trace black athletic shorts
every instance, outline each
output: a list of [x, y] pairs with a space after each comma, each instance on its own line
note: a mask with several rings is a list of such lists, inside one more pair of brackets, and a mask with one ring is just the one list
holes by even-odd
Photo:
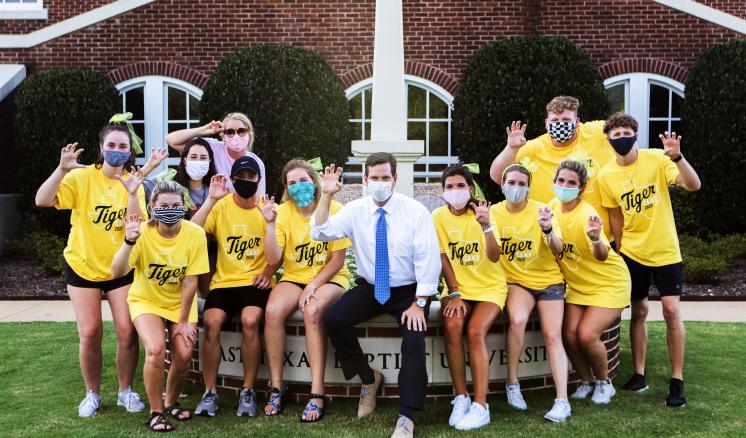
[[230, 321], [236, 313], [240, 313], [245, 307], [251, 306], [265, 309], [270, 295], [271, 289], [261, 289], [254, 286], [242, 286], [240, 287], [224, 288], [214, 289], [209, 292], [204, 307], [204, 311], [213, 308], [217, 308], [223, 310]]
[[661, 296], [681, 296], [683, 288], [683, 270], [681, 262], [663, 266], [653, 267], [642, 264], [622, 254], [622, 256], [629, 270], [632, 284], [631, 295], [631, 300], [638, 300], [648, 298], [651, 281], [654, 283]]
[[[303, 283], [287, 280], [281, 280], [277, 283], [288, 283], [293, 284], [297, 286], [302, 289], [304, 289], [308, 285]], [[341, 288], [346, 290], [343, 286], [335, 282], [329, 282], [326, 284], [332, 284], [341, 287]]]
[[81, 277], [65, 262], [65, 270], [66, 284], [76, 287], [100, 289], [105, 293], [122, 287], [131, 284], [134, 278], [134, 269], [127, 274], [119, 278], [102, 281], [92, 281]]

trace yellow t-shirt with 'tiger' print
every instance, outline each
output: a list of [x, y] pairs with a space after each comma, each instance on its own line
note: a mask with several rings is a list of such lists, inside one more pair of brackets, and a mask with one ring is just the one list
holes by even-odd
[[[538, 222], [538, 209], [546, 206], [542, 203], [529, 199], [526, 206], [522, 211], [514, 213], [509, 212], [506, 207], [507, 201], [503, 201], [491, 207], [490, 211], [491, 221], [497, 228], [500, 239], [502, 253], [499, 261], [506, 275], [507, 283], [514, 283], [530, 289], [539, 290], [544, 289], [552, 285], [563, 283], [563, 278], [556, 260], [547, 244], [542, 230]], [[561, 230], [556, 218], [552, 218], [551, 223], [554, 233], [558, 238], [562, 238]]]

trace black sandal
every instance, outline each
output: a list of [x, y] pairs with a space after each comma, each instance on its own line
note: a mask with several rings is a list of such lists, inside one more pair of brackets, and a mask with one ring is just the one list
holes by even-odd
[[[145, 424], [151, 432], [162, 433], [175, 431], [175, 427], [168, 422], [163, 413], [159, 412], [151, 412], [149, 419], [145, 423]], [[160, 429], [156, 428], [158, 426], [163, 426]]]
[[267, 400], [265, 404], [265, 408], [269, 404], [276, 412], [274, 413], [267, 413], [265, 409], [265, 415], [266, 416], [273, 416], [280, 415], [283, 410], [282, 397], [288, 395], [288, 388], [286, 384], [284, 387], [284, 391], [280, 391], [280, 389], [275, 387], [269, 388], [267, 395]]
[[[169, 407], [165, 407], [166, 414], [172, 417], [177, 421], [183, 422], [184, 421], [188, 421], [192, 419], [192, 414], [189, 410], [183, 409], [177, 401], [173, 406]], [[186, 413], [188, 415], [185, 419], [182, 415]]]
[[[303, 423], [308, 423], [317, 422], [321, 420], [324, 416], [326, 403], [326, 399], [324, 394], [311, 393], [309, 396], [309, 400], [306, 406], [301, 415], [300, 420]], [[310, 420], [303, 417], [307, 417], [311, 412], [315, 412], [319, 415], [316, 419]], [[312, 401], [315, 399], [319, 399], [324, 400], [324, 407], [320, 406], [316, 403]]]

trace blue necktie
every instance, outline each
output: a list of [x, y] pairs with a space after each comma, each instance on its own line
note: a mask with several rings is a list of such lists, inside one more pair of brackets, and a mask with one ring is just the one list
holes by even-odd
[[386, 228], [385, 210], [382, 208], [378, 208], [379, 217], [376, 228], [375, 278], [374, 293], [375, 298], [379, 303], [384, 304], [390, 297], [389, 275], [390, 271], [389, 265], [388, 248]]

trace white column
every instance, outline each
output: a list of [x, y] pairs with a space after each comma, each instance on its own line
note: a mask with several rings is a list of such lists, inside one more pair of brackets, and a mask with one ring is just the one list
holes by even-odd
[[365, 159], [374, 152], [390, 152], [397, 158], [397, 191], [410, 196], [413, 194], [413, 164], [424, 152], [424, 142], [420, 140], [407, 141], [406, 102], [406, 88], [404, 73], [403, 17], [401, 0], [377, 0], [376, 5], [374, 50], [373, 95], [371, 121], [372, 125], [371, 140], [361, 141], [352, 141], [352, 153], [364, 163]]

